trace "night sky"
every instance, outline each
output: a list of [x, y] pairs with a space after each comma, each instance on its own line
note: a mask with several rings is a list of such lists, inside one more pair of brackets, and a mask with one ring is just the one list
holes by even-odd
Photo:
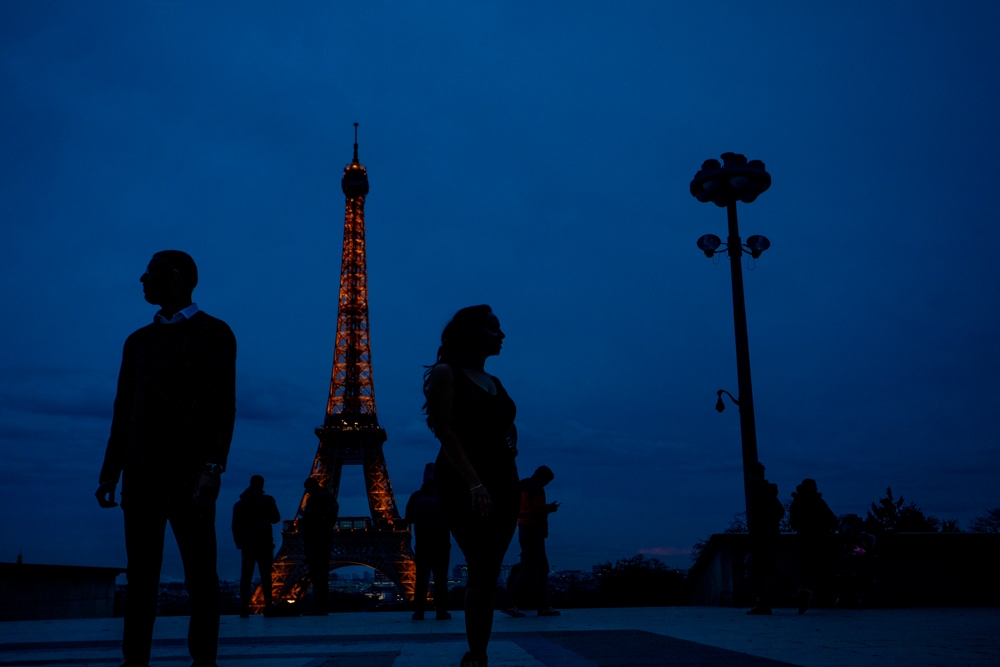
[[[814, 477], [835, 513], [863, 512], [888, 486], [935, 516], [963, 521], [1000, 504], [998, 426], [997, 169], [990, 163], [1000, 152], [1000, 5], [993, 3], [671, 3], [399, 2], [334, 3], [55, 3], [9, 0], [0, 4], [0, 253], [0, 561], [125, 566], [121, 512], [100, 509], [93, 496], [108, 434], [122, 344], [130, 332], [152, 321], [138, 279], [153, 252], [171, 247], [188, 251], [199, 264], [198, 306], [229, 323], [238, 338], [238, 418], [219, 506], [220, 575], [238, 578], [238, 556], [229, 534], [230, 509], [252, 473], [262, 473], [285, 518], [292, 517], [315, 452], [332, 363], [344, 201], [339, 182], [360, 122], [360, 155], [372, 184], [366, 207], [372, 353], [379, 420], [390, 436], [384, 451], [401, 508], [438, 449], [421, 416], [423, 366], [433, 361], [442, 326], [459, 307], [488, 302], [508, 333], [502, 355], [487, 364], [517, 402], [522, 476], [544, 462], [557, 474], [547, 494], [564, 505], [552, 519], [549, 558], [555, 568], [582, 568], [642, 551], [683, 567], [693, 541], [723, 529], [743, 504], [738, 413], [714, 411], [717, 388], [737, 392], [729, 267], [698, 252], [694, 241], [705, 232], [725, 236], [725, 211], [691, 198], [687, 185], [704, 160], [732, 150], [766, 162], [774, 186], [740, 213], [742, 235], [765, 234], [773, 244], [745, 276], [760, 456], [785, 500], [804, 477]], [[344, 469], [342, 515], [366, 511], [360, 467]], [[163, 577], [182, 578], [171, 537]]]

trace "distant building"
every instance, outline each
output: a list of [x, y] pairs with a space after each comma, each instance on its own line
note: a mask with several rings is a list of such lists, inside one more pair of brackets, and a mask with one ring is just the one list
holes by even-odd
[[124, 569], [118, 568], [12, 563], [0, 563], [0, 621], [87, 618], [103, 618], [113, 616], [116, 578]]
[[464, 562], [459, 564], [455, 564], [452, 569], [452, 581], [458, 583], [466, 583], [468, 580], [468, 566]]

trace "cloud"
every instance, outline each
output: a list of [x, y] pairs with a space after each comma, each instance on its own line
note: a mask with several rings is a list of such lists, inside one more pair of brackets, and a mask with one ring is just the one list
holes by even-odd
[[113, 385], [102, 384], [98, 379], [104, 380], [104, 374], [97, 374], [85, 368], [35, 366], [15, 366], [2, 369], [6, 380], [0, 392], [0, 407], [15, 413], [82, 418], [111, 419], [114, 396], [110, 389]]
[[237, 397], [237, 419], [253, 421], [286, 422], [308, 415], [313, 416], [315, 400], [306, 389], [282, 378], [266, 377], [242, 377], [238, 378]]
[[639, 554], [657, 555], [662, 556], [688, 555], [692, 553], [692, 547], [686, 547], [680, 548], [676, 547], [654, 547], [650, 548], [644, 548], [639, 550]]

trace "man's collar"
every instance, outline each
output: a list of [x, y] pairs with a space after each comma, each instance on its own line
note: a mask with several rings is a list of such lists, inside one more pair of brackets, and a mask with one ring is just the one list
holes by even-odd
[[154, 317], [154, 323], [163, 324], [172, 324], [184, 321], [189, 319], [200, 311], [196, 303], [191, 303], [190, 305], [181, 310], [176, 312], [172, 317], [168, 319], [162, 315], [162, 311], [158, 311]]

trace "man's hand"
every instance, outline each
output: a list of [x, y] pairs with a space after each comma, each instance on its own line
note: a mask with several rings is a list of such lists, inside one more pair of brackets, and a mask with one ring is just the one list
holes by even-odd
[[197, 482], [193, 496], [193, 500], [197, 502], [214, 502], [218, 497], [221, 484], [221, 476], [212, 473], [206, 470], [202, 472]]
[[114, 499], [116, 487], [116, 482], [102, 482], [95, 493], [95, 496], [99, 504], [102, 508], [112, 508], [118, 506], [118, 504]]
[[547, 508], [549, 513], [553, 513], [557, 511], [560, 504], [559, 502], [552, 502], [547, 505]]

